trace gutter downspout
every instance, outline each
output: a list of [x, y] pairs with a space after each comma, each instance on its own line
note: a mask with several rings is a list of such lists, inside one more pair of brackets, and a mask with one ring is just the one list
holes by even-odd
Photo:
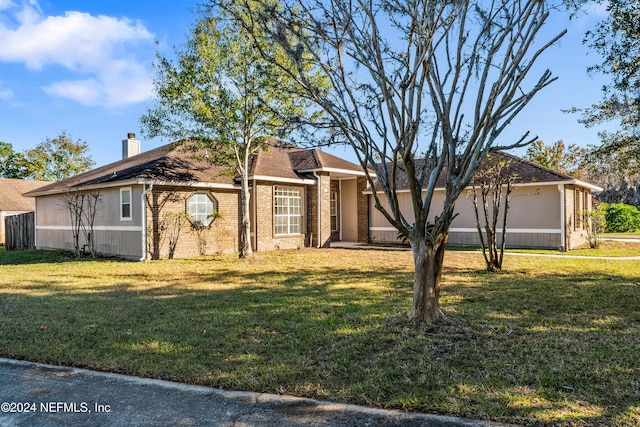
[[561, 231], [561, 251], [566, 251], [566, 235], [565, 212], [565, 197], [564, 184], [558, 184], [558, 189], [560, 193], [560, 209]]
[[317, 248], [321, 248], [321, 224], [322, 226], [321, 217], [321, 206], [320, 208], [321, 200], [321, 182], [320, 177], [315, 170], [312, 174], [316, 177], [317, 185], [317, 222], [318, 220], [317, 227]]
[[151, 183], [148, 188], [145, 189], [146, 184], [143, 184], [143, 191], [141, 195], [141, 203], [142, 211], [141, 209], [142, 227], [142, 234], [141, 238], [142, 246], [142, 253], [141, 257], [138, 261], [145, 261], [147, 257], [146, 256], [147, 232], [146, 209], [146, 198], [147, 194], [151, 192], [153, 188], [153, 183]]

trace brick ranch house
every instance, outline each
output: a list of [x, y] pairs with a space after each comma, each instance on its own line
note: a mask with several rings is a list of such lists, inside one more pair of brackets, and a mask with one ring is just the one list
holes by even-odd
[[[169, 249], [166, 218], [180, 214], [185, 220], [180, 231], [174, 254], [176, 258], [238, 251], [240, 224], [240, 183], [222, 170], [170, 144], [142, 153], [134, 134], [123, 142], [123, 159], [116, 162], [30, 192], [35, 198], [36, 248], [73, 250], [71, 219], [62, 199], [73, 192], [90, 191], [101, 195], [92, 236], [98, 253], [139, 260], [165, 258]], [[327, 247], [333, 241], [388, 243], [398, 241], [397, 232], [375, 208], [371, 190], [360, 166], [317, 149], [305, 149], [286, 144], [272, 146], [253, 155], [250, 166], [250, 207], [252, 246], [257, 251], [306, 247]], [[502, 153], [513, 159], [518, 179], [512, 198], [507, 229], [507, 246], [570, 249], [586, 244], [586, 227], [579, 212], [592, 208], [592, 193], [602, 189], [566, 175], [547, 170], [536, 164]], [[450, 229], [449, 246], [478, 246], [479, 242], [471, 198], [463, 193], [456, 203], [457, 216]], [[397, 178], [401, 209], [408, 218], [412, 203], [401, 173]], [[435, 208], [444, 201], [444, 188], [442, 184], [434, 198]], [[80, 247], [88, 243], [81, 235]]]
[[[49, 185], [28, 194], [36, 198], [36, 248], [73, 250], [71, 216], [63, 198], [78, 191], [99, 193], [100, 198], [94, 224], [94, 242], [98, 253], [139, 260], [163, 258], [168, 255], [168, 227], [166, 219], [177, 213], [184, 217], [174, 254], [176, 258], [238, 251], [240, 223], [240, 183], [219, 167], [213, 166], [205, 160], [197, 160], [194, 155], [170, 144], [142, 153], [133, 133], [123, 143], [123, 159], [116, 162]], [[306, 246], [327, 247], [332, 240], [367, 241], [367, 196], [363, 193], [367, 182], [361, 167], [317, 149], [304, 149], [286, 144], [279, 144], [260, 151], [252, 157], [250, 164], [250, 209], [252, 244], [255, 251], [298, 248]], [[80, 236], [80, 247], [87, 245], [86, 237]]]

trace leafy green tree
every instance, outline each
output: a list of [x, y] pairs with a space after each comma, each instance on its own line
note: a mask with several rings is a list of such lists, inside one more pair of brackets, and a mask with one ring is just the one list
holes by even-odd
[[[283, 0], [280, 7], [256, 7], [262, 0], [210, 0], [230, 12], [251, 32], [254, 48], [295, 78], [297, 85], [295, 92], [313, 101], [326, 112], [334, 127], [335, 140], [350, 145], [367, 175], [376, 207], [411, 245], [415, 267], [412, 318], [415, 324], [436, 323], [446, 318], [439, 305], [442, 269], [450, 225], [455, 217], [454, 208], [457, 199], [469, 184], [489, 149], [522, 147], [536, 139], [524, 131], [520, 140], [504, 142], [498, 137], [536, 94], [556, 80], [548, 69], [533, 77], [541, 54], [565, 33], [561, 32], [544, 40], [540, 31], [561, 2], [533, 0], [460, 1], [398, 0], [355, 1], [349, 0]], [[406, 178], [413, 212], [402, 212], [398, 198], [397, 177], [401, 172]], [[332, 91], [321, 90], [314, 86], [304, 68], [320, 69]], [[279, 45], [287, 54], [286, 59], [272, 55], [263, 47], [269, 43]], [[432, 203], [436, 189], [444, 186], [444, 203]]]
[[26, 160], [23, 154], [14, 151], [12, 144], [0, 141], [0, 178], [9, 178], [24, 179], [28, 178], [27, 165]]
[[529, 145], [525, 154], [525, 158], [542, 166], [548, 169], [556, 171], [573, 176], [580, 179], [585, 179], [585, 158], [587, 150], [574, 144], [566, 146], [562, 140], [557, 141], [552, 145], [545, 145], [543, 141], [538, 140]]
[[[227, 165], [229, 174], [241, 177], [241, 211], [240, 258], [251, 254], [249, 203], [249, 162], [252, 155], [274, 137], [284, 138], [297, 128], [300, 118], [308, 116], [310, 103], [302, 98], [292, 96], [292, 81], [280, 68], [264, 60], [259, 52], [248, 42], [250, 38], [231, 18], [213, 8], [200, 10], [200, 18], [192, 29], [188, 40], [181, 49], [177, 49], [175, 63], [164, 57], [159, 57], [156, 66], [158, 74], [154, 84], [158, 102], [141, 118], [144, 133], [150, 137], [165, 136], [180, 141], [195, 152], [205, 149], [208, 155], [205, 159], [217, 165]], [[265, 52], [282, 58], [286, 57], [282, 49], [274, 45], [264, 45]]]
[[605, 215], [606, 223], [606, 232], [634, 232], [640, 230], [640, 210], [634, 206], [618, 203], [606, 205]]
[[89, 170], [95, 165], [88, 152], [88, 143], [79, 139], [74, 142], [72, 136], [63, 131], [62, 133], [53, 139], [47, 138], [33, 149], [28, 150], [25, 154], [27, 175], [32, 179], [50, 181], [55, 181], [65, 179]]
[[[589, 127], [612, 121], [620, 123], [616, 131], [604, 131], [600, 133], [601, 145], [592, 149], [591, 156], [598, 159], [606, 158], [608, 163], [628, 173], [640, 173], [640, 24], [640, 0], [607, 0], [607, 18], [600, 22], [594, 30], [587, 33], [585, 43], [603, 58], [603, 62], [588, 68], [593, 72], [599, 72], [611, 77], [611, 81], [603, 87], [603, 100], [583, 110], [582, 122]], [[598, 0], [602, 4], [604, 0]]]

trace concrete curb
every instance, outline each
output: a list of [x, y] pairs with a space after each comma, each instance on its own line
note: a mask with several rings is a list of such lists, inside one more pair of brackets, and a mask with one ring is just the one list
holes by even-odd
[[138, 377], [0, 358], [0, 427], [37, 426], [212, 426], [263, 427], [270, 426], [287, 427], [310, 426], [372, 426], [391, 427], [418, 426], [441, 427], [501, 427], [505, 424], [443, 416], [377, 409], [288, 396], [220, 390], [206, 387]]

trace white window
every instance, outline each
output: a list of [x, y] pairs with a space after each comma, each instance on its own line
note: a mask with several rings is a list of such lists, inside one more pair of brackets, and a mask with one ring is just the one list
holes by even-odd
[[196, 225], [205, 227], [210, 225], [213, 220], [217, 211], [217, 201], [207, 193], [194, 193], [189, 199], [187, 208], [189, 216], [194, 223]]
[[132, 220], [132, 192], [130, 187], [128, 188], [124, 188], [120, 189], [120, 220]]
[[331, 231], [338, 231], [338, 194], [336, 191], [332, 191], [330, 195], [330, 207], [331, 227]]
[[274, 197], [274, 233], [277, 235], [283, 235], [302, 234], [303, 226], [303, 214], [302, 189], [294, 187], [276, 187]]

